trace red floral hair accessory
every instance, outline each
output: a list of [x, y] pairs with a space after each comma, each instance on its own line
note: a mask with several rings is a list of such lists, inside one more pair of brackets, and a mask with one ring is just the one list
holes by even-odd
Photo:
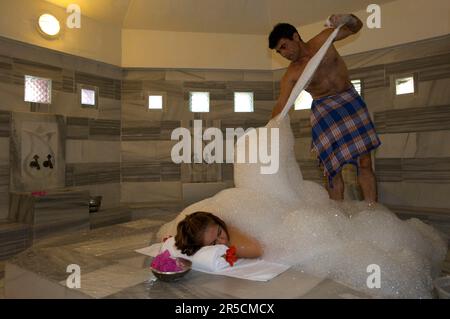
[[231, 265], [229, 266], [233, 266], [234, 264], [238, 259], [236, 253], [236, 247], [234, 246], [232, 246], [228, 248], [225, 255], [221, 256], [224, 257], [226, 261]]

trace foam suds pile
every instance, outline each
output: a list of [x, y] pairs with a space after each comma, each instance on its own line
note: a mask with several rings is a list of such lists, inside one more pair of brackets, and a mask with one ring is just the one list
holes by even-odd
[[[447, 251], [446, 239], [433, 228], [416, 219], [402, 221], [381, 204], [369, 211], [364, 202], [350, 201], [339, 203], [330, 200], [326, 191], [323, 187], [313, 182], [303, 180], [301, 172], [296, 162], [293, 148], [294, 140], [288, 116], [278, 124], [273, 120], [268, 123], [266, 127], [280, 127], [280, 167], [277, 174], [267, 175], [260, 174], [260, 164], [235, 164], [235, 188], [223, 190], [214, 196], [194, 204], [184, 209], [176, 219], [162, 226], [158, 234], [159, 238], [176, 234], [176, 225], [188, 214], [198, 211], [212, 212], [223, 219], [228, 225], [232, 225], [258, 239], [264, 247], [263, 259], [291, 265], [313, 275], [331, 278], [374, 296], [393, 298], [432, 298], [432, 278], [438, 275]], [[381, 288], [368, 288], [367, 279], [374, 271], [367, 268], [371, 265], [377, 265], [381, 271]]]

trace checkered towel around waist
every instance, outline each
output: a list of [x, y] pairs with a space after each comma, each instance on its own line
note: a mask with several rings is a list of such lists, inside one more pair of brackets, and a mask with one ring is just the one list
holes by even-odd
[[325, 97], [319, 99], [313, 100], [311, 108], [312, 144], [311, 148], [317, 155], [324, 168], [324, 175], [327, 176], [330, 187], [332, 187], [332, 178], [337, 175], [345, 164], [353, 164], [358, 168], [357, 161], [358, 157], [369, 152], [378, 147], [381, 143], [376, 132], [365, 103], [353, 86], [351, 88], [337, 95]]

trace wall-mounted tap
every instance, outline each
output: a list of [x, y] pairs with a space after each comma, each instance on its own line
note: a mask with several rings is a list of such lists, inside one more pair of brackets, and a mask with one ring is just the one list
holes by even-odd
[[44, 161], [43, 164], [44, 167], [50, 167], [48, 168], [53, 169], [53, 164], [51, 160], [52, 157], [49, 153], [47, 156], [47, 161]]
[[39, 157], [38, 155], [34, 155], [33, 158], [34, 160], [30, 162], [29, 166], [32, 168], [34, 168], [34, 167], [38, 170], [40, 170], [40, 165], [38, 161]]

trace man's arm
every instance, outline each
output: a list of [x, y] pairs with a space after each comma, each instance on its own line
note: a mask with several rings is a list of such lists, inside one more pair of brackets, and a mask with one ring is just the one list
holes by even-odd
[[276, 116], [280, 113], [281, 113], [286, 103], [289, 98], [293, 88], [295, 86], [295, 82], [291, 78], [291, 72], [289, 68], [286, 73], [281, 80], [280, 85], [280, 92], [279, 97], [277, 101], [277, 103], [272, 112], [272, 114], [271, 118], [277, 117]]
[[352, 14], [339, 14], [330, 16], [325, 25], [329, 28], [324, 30], [316, 36], [309, 41], [319, 43], [324, 43], [331, 34], [339, 25], [344, 24], [341, 28], [334, 41], [336, 41], [344, 39], [351, 35], [355, 34], [360, 31], [363, 25], [362, 21], [359, 18]]

